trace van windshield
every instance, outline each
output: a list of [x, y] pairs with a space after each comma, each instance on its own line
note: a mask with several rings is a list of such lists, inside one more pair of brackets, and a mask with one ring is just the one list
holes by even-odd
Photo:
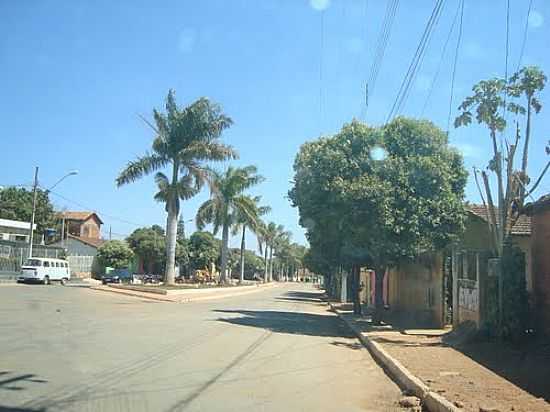
[[41, 267], [42, 265], [42, 261], [37, 259], [29, 259], [26, 261], [26, 265], [29, 266]]

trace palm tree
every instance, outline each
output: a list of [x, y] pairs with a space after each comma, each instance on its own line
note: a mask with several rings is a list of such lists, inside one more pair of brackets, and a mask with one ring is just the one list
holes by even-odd
[[240, 227], [242, 231], [240, 254], [240, 283], [244, 282], [244, 263], [245, 241], [245, 235], [247, 227], [257, 236], [259, 242], [260, 241], [262, 230], [262, 224], [260, 217], [270, 212], [271, 208], [268, 206], [260, 206], [259, 203], [262, 197], [258, 196], [252, 198], [247, 196], [249, 201], [253, 205], [254, 215], [242, 214], [238, 214], [237, 219], [237, 225], [235, 225], [233, 234], [236, 235]]
[[249, 188], [261, 182], [263, 178], [257, 174], [257, 168], [254, 166], [248, 166], [243, 168], [236, 168], [230, 167], [223, 173], [217, 172], [213, 172], [211, 184], [211, 198], [202, 204], [197, 211], [196, 220], [197, 227], [202, 230], [208, 223], [213, 224], [213, 231], [215, 235], [221, 228], [222, 232], [221, 265], [221, 279], [223, 283], [228, 280], [227, 273], [229, 232], [232, 226], [238, 223], [239, 217], [245, 216], [252, 222], [256, 213], [256, 206], [251, 198], [243, 194]]
[[[285, 238], [290, 238], [291, 234], [285, 230], [283, 225], [278, 225], [274, 222], [270, 222], [265, 228], [263, 235], [266, 246], [266, 262], [265, 273], [264, 275], [267, 281], [272, 281], [273, 277], [273, 255], [274, 251], [279, 243]], [[267, 248], [269, 248], [269, 259], [268, 257]], [[266, 264], [269, 260], [269, 265]]]
[[[118, 187], [135, 181], [156, 171], [155, 179], [160, 191], [155, 195], [155, 199], [166, 204], [167, 217], [166, 228], [166, 264], [165, 281], [169, 284], [174, 284], [177, 225], [180, 209], [180, 200], [186, 200], [195, 195], [209, 179], [210, 171], [204, 163], [208, 161], [224, 161], [238, 156], [232, 147], [218, 142], [222, 132], [232, 124], [232, 120], [223, 114], [220, 107], [206, 98], [202, 98], [181, 109], [177, 107], [173, 90], [170, 90], [166, 99], [166, 114], [153, 109], [154, 125], [143, 119], [156, 132], [151, 151], [129, 163], [116, 179]], [[158, 170], [171, 167], [170, 178]]]

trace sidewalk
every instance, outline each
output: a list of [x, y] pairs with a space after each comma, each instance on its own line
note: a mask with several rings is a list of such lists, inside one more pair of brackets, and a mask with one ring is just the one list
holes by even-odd
[[259, 291], [271, 287], [275, 287], [276, 283], [268, 283], [259, 285], [226, 287], [222, 288], [194, 289], [185, 290], [167, 291], [171, 293], [164, 294], [154, 293], [141, 290], [129, 289], [113, 286], [104, 285], [92, 286], [92, 290], [121, 294], [134, 297], [160, 301], [176, 303], [186, 303], [204, 300], [209, 300], [242, 295]]
[[[550, 359], [545, 358], [546, 354], [542, 354], [538, 365], [529, 365], [530, 371], [525, 371], [534, 385], [530, 393], [501, 376], [506, 368], [511, 362], [510, 357], [514, 356], [509, 349], [493, 344], [475, 344], [457, 349], [449, 345], [446, 335], [449, 331], [444, 329], [412, 330], [401, 330], [388, 325], [378, 327], [371, 325], [367, 317], [359, 318], [352, 314], [350, 306], [331, 302], [330, 304], [335, 311], [362, 339], [373, 353], [380, 347], [394, 363], [400, 364], [420, 381], [419, 386], [439, 395], [449, 401], [449, 408], [440, 410], [452, 410], [481, 412], [486, 411], [500, 412], [509, 411], [535, 412], [550, 411], [550, 404], [543, 399], [550, 391]], [[492, 357], [481, 356], [483, 349], [491, 354], [496, 363], [485, 362]], [[477, 362], [473, 358], [480, 359], [501, 375]], [[400, 376], [391, 376], [399, 380]], [[403, 373], [398, 370], [397, 375]]]

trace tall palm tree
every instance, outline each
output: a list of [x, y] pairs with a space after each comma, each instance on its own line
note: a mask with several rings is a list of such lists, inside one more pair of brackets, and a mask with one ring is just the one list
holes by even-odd
[[257, 237], [260, 241], [262, 230], [261, 217], [271, 211], [270, 206], [260, 206], [261, 196], [251, 197], [247, 196], [249, 202], [253, 205], [254, 215], [242, 214], [238, 214], [237, 219], [237, 223], [234, 227], [233, 235], [236, 235], [240, 228], [242, 231], [240, 254], [240, 282], [244, 282], [244, 263], [245, 241], [246, 228], [248, 227]]
[[[285, 230], [283, 225], [278, 225], [274, 222], [270, 222], [266, 227], [264, 233], [264, 240], [266, 244], [266, 248], [269, 248], [269, 258], [266, 250], [266, 265], [265, 270], [266, 270], [265, 277], [268, 281], [272, 281], [273, 277], [273, 257], [274, 251], [281, 240], [285, 238], [290, 238], [291, 234]], [[268, 260], [270, 265], [267, 265]]]
[[230, 167], [223, 173], [217, 172], [213, 172], [211, 183], [211, 197], [199, 207], [196, 217], [197, 228], [202, 229], [209, 223], [213, 224], [213, 232], [216, 234], [221, 228], [222, 232], [221, 265], [221, 279], [223, 283], [228, 280], [227, 273], [229, 232], [233, 225], [238, 224], [239, 217], [246, 216], [252, 222], [256, 213], [256, 206], [251, 198], [243, 194], [249, 188], [261, 182], [263, 178], [257, 174], [257, 168], [254, 166], [248, 166], [243, 168], [236, 168]]
[[[167, 219], [166, 226], [166, 251], [167, 259], [165, 277], [166, 283], [173, 284], [175, 276], [175, 264], [177, 225], [180, 209], [180, 200], [186, 200], [195, 195], [209, 179], [210, 172], [205, 162], [212, 161], [223, 161], [237, 157], [236, 151], [230, 146], [223, 144], [218, 140], [224, 130], [232, 124], [232, 120], [223, 114], [220, 107], [206, 98], [202, 98], [183, 108], [177, 107], [173, 90], [170, 90], [166, 99], [165, 114], [153, 109], [154, 124], [144, 120], [155, 133], [151, 151], [129, 163], [116, 179], [118, 187], [135, 181], [156, 171], [155, 179], [160, 191], [155, 195], [155, 199], [166, 204]], [[170, 166], [170, 177], [159, 171]]]

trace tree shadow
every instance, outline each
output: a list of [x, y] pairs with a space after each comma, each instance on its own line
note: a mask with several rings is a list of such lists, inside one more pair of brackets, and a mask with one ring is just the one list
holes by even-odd
[[349, 342], [348, 342], [335, 341], [331, 342], [331, 345], [338, 347], [340, 347], [355, 350], [359, 350], [364, 348], [363, 344], [358, 342], [349, 343]]
[[509, 344], [488, 341], [482, 342], [471, 341], [457, 345], [450, 345], [455, 349], [500, 376], [538, 398], [543, 398], [546, 402], [550, 402], [550, 342], [537, 341], [525, 344], [520, 347], [514, 347]]
[[[26, 387], [20, 385], [26, 383], [46, 383], [47, 381], [42, 379], [38, 379], [36, 374], [22, 374], [18, 375], [8, 376], [0, 380], [0, 390], [18, 391], [26, 389]], [[1, 371], [0, 376], [5, 377], [3, 376], [8, 375], [12, 372], [6, 371]]]
[[0, 404], [0, 412], [46, 412], [46, 409], [40, 408], [42, 409], [37, 409], [23, 408], [17, 407], [1, 406]]
[[235, 317], [218, 318], [217, 321], [243, 326], [255, 327], [269, 330], [276, 333], [295, 334], [311, 336], [330, 337], [338, 337], [353, 338], [352, 334], [338, 318], [329, 314], [325, 315], [296, 312], [274, 311], [268, 310], [262, 311], [240, 310], [216, 310], [213, 312], [228, 314], [239, 314], [243, 316]]

